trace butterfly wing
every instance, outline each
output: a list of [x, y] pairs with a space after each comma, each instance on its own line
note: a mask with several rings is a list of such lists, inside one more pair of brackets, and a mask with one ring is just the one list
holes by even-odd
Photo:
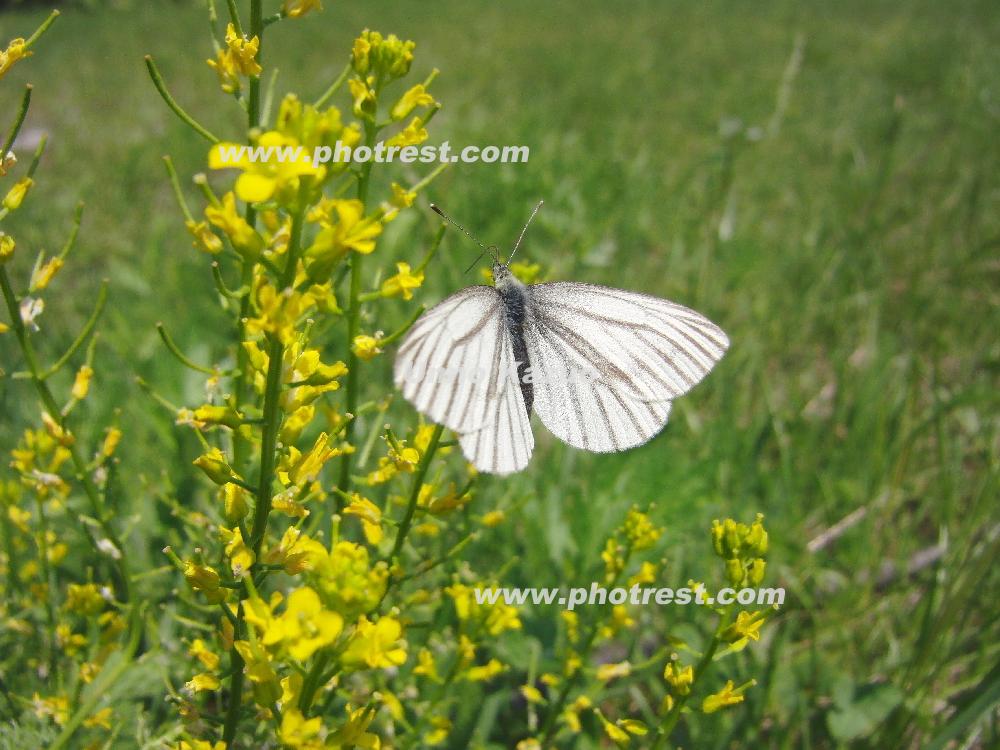
[[688, 391], [702, 379], [728, 348], [728, 338], [720, 329], [697, 312], [665, 300], [638, 293], [573, 282], [559, 282], [530, 286], [525, 338], [531, 367], [535, 399], [534, 408], [547, 428], [567, 444], [595, 452], [621, 451], [644, 443], [660, 431], [667, 422], [672, 400]]
[[467, 432], [484, 426], [494, 413], [500, 393], [498, 375], [508, 344], [500, 297], [492, 287], [472, 286], [455, 293], [423, 314], [409, 331], [400, 346], [394, 362], [394, 383], [412, 404], [428, 418], [457, 432]]
[[488, 422], [482, 428], [460, 435], [459, 442], [466, 459], [482, 472], [503, 475], [519, 471], [527, 466], [534, 447], [534, 440], [530, 425], [530, 417], [517, 381], [512, 348], [509, 335], [505, 330], [505, 349], [509, 354], [505, 356], [502, 366], [505, 373], [515, 373], [504, 378], [498, 398], [491, 402], [491, 414]]

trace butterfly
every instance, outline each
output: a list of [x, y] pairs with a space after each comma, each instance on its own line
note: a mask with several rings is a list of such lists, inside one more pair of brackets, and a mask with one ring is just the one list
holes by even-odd
[[469, 286], [445, 299], [418, 318], [401, 343], [394, 362], [394, 383], [425, 417], [456, 432], [465, 458], [481, 472], [504, 475], [526, 468], [535, 446], [529, 418], [534, 411], [548, 430], [570, 446], [600, 453], [623, 451], [645, 443], [661, 431], [668, 420], [672, 401], [694, 387], [724, 354], [730, 342], [724, 332], [704, 316], [681, 305], [649, 295], [578, 282], [554, 282], [526, 285], [516, 278], [508, 267], [527, 230], [527, 223], [506, 262], [501, 263], [496, 246], [486, 247], [432, 203], [431, 208], [492, 254], [493, 286]]

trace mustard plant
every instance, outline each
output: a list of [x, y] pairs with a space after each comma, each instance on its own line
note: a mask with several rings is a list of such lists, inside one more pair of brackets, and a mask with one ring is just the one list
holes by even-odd
[[[56, 729], [51, 746], [120, 746], [123, 726], [142, 722], [105, 696], [106, 688], [135, 663], [159, 662], [174, 717], [163, 726], [136, 732], [136, 745], [194, 750], [276, 746], [302, 749], [517, 745], [518, 750], [572, 746], [581, 734], [622, 747], [661, 747], [682, 721], [738, 704], [754, 683], [720, 679], [712, 665], [758, 639], [769, 610], [700, 604], [714, 626], [704, 642], [689, 644], [671, 633], [640, 639], [653, 614], [627, 604], [603, 604], [578, 611], [524, 610], [501, 599], [481, 600], [476, 591], [503, 585], [514, 560], [484, 565], [495, 528], [512, 522], [518, 501], [494, 497], [456, 452], [454, 436], [393, 405], [392, 389], [381, 383], [379, 364], [424, 309], [418, 299], [445, 229], [411, 221], [403, 258], [388, 257], [383, 235], [444, 169], [398, 175], [390, 164], [284, 159], [280, 150], [421, 145], [440, 106], [432, 89], [437, 70], [418, 75], [414, 42], [365, 28], [344, 55], [343, 71], [315, 98], [277, 93], [277, 75], [269, 68], [267, 30], [276, 23], [309, 23], [322, 8], [319, 0], [285, 0], [277, 14], [265, 16], [262, 1], [208, 3], [214, 53], [206, 62], [218, 79], [220, 102], [236, 113], [231, 133], [216, 136], [172, 92], [151, 56], [144, 63], [165, 105], [205, 143], [206, 171], [182, 179], [168, 156], [163, 160], [192, 251], [202, 255], [228, 326], [228, 344], [207, 363], [184, 352], [168, 320], [156, 327], [166, 354], [204, 379], [205, 399], [179, 406], [141, 384], [201, 448], [189, 471], [201, 477], [196, 495], [161, 493], [183, 531], [164, 551], [164, 567], [134, 571], [108, 488], [122, 432], [112, 424], [90, 450], [82, 449], [72, 418], [94, 380], [95, 329], [106, 299], [103, 287], [93, 314], [68, 349], [46, 368], [37, 353], [45, 291], [75, 245], [80, 213], [63, 250], [49, 260], [40, 252], [23, 294], [16, 293], [7, 262], [24, 253], [11, 237], [0, 233], [0, 284], [11, 321], [0, 332], [15, 338], [26, 368], [12, 375], [33, 385], [43, 412], [13, 452], [14, 479], [0, 485], [4, 549], [2, 571], [6, 628], [38, 643], [40, 655], [23, 657], [46, 688], [27, 697], [0, 684], [13, 718], [28, 709]], [[632, 508], [605, 541], [594, 577], [609, 588], [650, 586], [664, 578], [663, 535], [650, 509]], [[759, 516], [753, 523], [715, 522], [710, 540], [724, 567], [718, 583], [736, 587], [762, 584], [768, 537]], [[499, 697], [505, 725], [478, 731], [468, 709], [487, 693]], [[0, 222], [28, 196], [44, 145], [6, 193]], [[0, 54], [0, 75], [28, 54], [55, 15], [39, 31]], [[178, 584], [165, 601], [143, 588], [143, 580], [166, 573]], [[17, 170], [6, 156], [28, 110], [29, 89], [3, 149], [3, 178]], [[77, 369], [62, 407], [50, 382], [70, 366]], [[158, 639], [160, 616], [183, 628], [183, 645]], [[527, 282], [544, 273], [540, 265], [520, 260], [511, 269]], [[556, 633], [543, 649], [525, 633], [538, 625]]]

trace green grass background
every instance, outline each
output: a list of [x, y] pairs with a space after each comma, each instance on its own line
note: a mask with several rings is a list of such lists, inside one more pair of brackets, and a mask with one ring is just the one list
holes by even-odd
[[[707, 577], [712, 563], [706, 530], [711, 518], [765, 513], [774, 544], [769, 580], [788, 587], [789, 605], [739, 667], [760, 681], [742, 707], [686, 739], [698, 746], [930, 746], [938, 740], [996, 741], [1000, 682], [996, 564], [1000, 533], [997, 509], [1000, 234], [1000, 13], [995, 2], [661, 2], [328, 3], [325, 13], [270, 29], [264, 62], [280, 67], [279, 88], [315, 98], [341, 69], [352, 38], [367, 26], [417, 41], [416, 76], [440, 67], [434, 93], [444, 106], [432, 125], [432, 143], [529, 145], [531, 160], [523, 165], [455, 165], [427, 193], [486, 241], [509, 247], [537, 199], [547, 201], [526, 239], [525, 257], [544, 264], [548, 280], [574, 279], [645, 291], [698, 308], [728, 331], [733, 348], [704, 384], [677, 403], [669, 427], [649, 445], [622, 455], [594, 456], [560, 446], [538, 426], [538, 453], [523, 475], [484, 481], [476, 502], [519, 507], [474, 564], [514, 558], [509, 584], [586, 585], [606, 534], [631, 504], [656, 503], [655, 517], [667, 527], [665, 586]], [[142, 55], [152, 53], [176, 98], [213, 131], [240, 138], [240, 112], [217, 93], [206, 14], [199, 3], [134, 3], [107, 10], [68, 8], [31, 58], [3, 80], [0, 114], [14, 113], [22, 82], [36, 86], [26, 133], [46, 131], [52, 137], [32, 200], [8, 222], [24, 247], [59, 248], [78, 200], [87, 202], [79, 249], [54, 286], [42, 323], [49, 353], [61, 351], [87, 316], [102, 278], [110, 281], [111, 301], [101, 326], [94, 394], [82, 413], [100, 425], [121, 408], [123, 498], [142, 521], [137, 536], [152, 567], [170, 520], [155, 497], [167, 485], [182, 503], [197, 487], [188, 464], [198, 447], [133, 382], [138, 374], [175, 403], [200, 403], [200, 381], [165, 355], [153, 326], [162, 319], [184, 350], [201, 362], [221, 357], [227, 322], [214, 303], [207, 258], [192, 251], [159, 158], [169, 152], [184, 176], [205, 168], [205, 144], [168, 113], [147, 79]], [[420, 296], [428, 304], [459, 288], [475, 247], [451, 232]], [[416, 261], [436, 223], [424, 206], [395, 225], [379, 250], [385, 270], [396, 257]], [[24, 381], [0, 380], [0, 442], [6, 450], [34, 410]], [[42, 9], [0, 12], [0, 39], [25, 34], [45, 16]], [[867, 515], [832, 544], [810, 553], [808, 541], [860, 507]], [[672, 610], [647, 621], [657, 632], [688, 633], [690, 614]], [[19, 366], [12, 339], [0, 338], [0, 366], [9, 373]], [[388, 358], [374, 369], [371, 396], [388, 384]], [[939, 550], [938, 562], [907, 572], [916, 554]], [[541, 617], [528, 631], [544, 642], [547, 626]], [[420, 169], [398, 167], [396, 176], [416, 181]], [[31, 259], [23, 252], [14, 267], [26, 275]], [[404, 320], [408, 309], [399, 303], [389, 322]]]

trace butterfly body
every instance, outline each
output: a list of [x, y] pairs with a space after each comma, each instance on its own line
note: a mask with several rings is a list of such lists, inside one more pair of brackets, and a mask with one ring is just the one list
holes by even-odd
[[492, 269], [494, 280], [494, 286], [500, 298], [504, 311], [504, 317], [510, 336], [514, 359], [517, 367], [517, 377], [527, 414], [531, 414], [534, 397], [531, 373], [531, 364], [524, 336], [524, 326], [529, 294], [529, 288], [513, 275], [506, 266], [495, 262]]

